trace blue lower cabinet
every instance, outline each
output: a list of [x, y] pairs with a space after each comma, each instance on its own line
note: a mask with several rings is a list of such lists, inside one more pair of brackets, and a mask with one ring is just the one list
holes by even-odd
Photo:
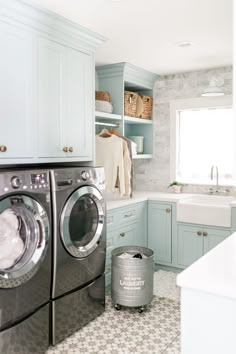
[[154, 252], [155, 263], [167, 263], [171, 264], [172, 258], [172, 226], [171, 228], [172, 220], [172, 205], [164, 203], [150, 202], [152, 203], [148, 203], [148, 247], [152, 249]]
[[121, 225], [119, 229], [116, 231], [115, 240], [116, 247], [137, 245], [136, 244], [136, 242], [138, 230], [138, 222], [134, 222], [130, 224], [125, 224]]
[[139, 203], [137, 207], [137, 221], [138, 223], [137, 228], [136, 241], [136, 245], [139, 246], [147, 247], [147, 202], [142, 202], [144, 203]]
[[221, 242], [231, 234], [231, 230], [226, 228], [218, 228], [210, 227], [202, 225], [196, 225], [178, 224], [177, 231], [177, 251], [176, 249], [177, 256], [177, 262], [176, 266], [179, 267], [184, 268], [190, 265], [217, 245]]
[[221, 242], [231, 235], [231, 230], [217, 229], [216, 228], [204, 227], [204, 235], [203, 233], [204, 239], [204, 254], [206, 253], [216, 246]]
[[203, 230], [202, 227], [196, 226], [178, 225], [177, 234], [177, 265], [181, 267], [185, 267], [190, 265], [198, 259], [203, 255], [203, 243], [202, 234]]
[[111, 254], [113, 249], [118, 247], [125, 246], [131, 246], [135, 245], [142, 246], [147, 246], [147, 203], [145, 202], [137, 203], [127, 207], [124, 207], [111, 210], [108, 211], [106, 219], [107, 237], [106, 266], [106, 287], [111, 283]]

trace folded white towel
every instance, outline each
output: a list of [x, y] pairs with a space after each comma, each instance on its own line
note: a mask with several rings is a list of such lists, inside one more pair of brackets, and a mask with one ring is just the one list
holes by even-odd
[[111, 102], [104, 101], [100, 100], [96, 100], [95, 103], [95, 107], [96, 111], [104, 112], [108, 113], [112, 113], [113, 111], [113, 106]]

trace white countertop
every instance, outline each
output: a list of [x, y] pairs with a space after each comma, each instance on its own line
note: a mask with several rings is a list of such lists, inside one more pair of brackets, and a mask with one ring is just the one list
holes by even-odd
[[186, 288], [188, 288], [230, 298], [236, 299], [236, 231], [224, 241], [218, 245], [177, 276], [177, 285]]
[[113, 209], [130, 205], [136, 203], [148, 200], [154, 200], [170, 202], [176, 202], [181, 199], [192, 196], [192, 194], [182, 193], [172, 193], [152, 192], [134, 192], [133, 196], [132, 198], [122, 199], [106, 200], [107, 210], [109, 210]]

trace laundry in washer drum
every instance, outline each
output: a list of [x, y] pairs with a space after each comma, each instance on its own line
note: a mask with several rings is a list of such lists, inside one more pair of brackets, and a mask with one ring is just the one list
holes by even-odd
[[17, 259], [23, 254], [24, 250], [24, 243], [19, 233], [19, 223], [18, 219], [13, 210], [7, 209], [0, 214], [0, 251], [1, 249], [0, 256], [0, 269], [6, 269], [12, 267]]

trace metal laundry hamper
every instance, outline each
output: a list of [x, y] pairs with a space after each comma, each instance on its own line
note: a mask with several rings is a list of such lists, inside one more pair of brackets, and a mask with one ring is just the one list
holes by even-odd
[[[149, 248], [134, 246], [125, 246], [117, 248], [112, 251], [112, 287], [111, 291], [112, 301], [116, 309], [119, 310], [121, 306], [138, 307], [140, 312], [144, 311], [145, 306], [151, 302], [153, 298], [153, 285], [154, 263], [153, 251]], [[122, 258], [123, 253], [131, 255], [131, 258]], [[132, 257], [137, 254], [143, 255], [142, 259]]]

